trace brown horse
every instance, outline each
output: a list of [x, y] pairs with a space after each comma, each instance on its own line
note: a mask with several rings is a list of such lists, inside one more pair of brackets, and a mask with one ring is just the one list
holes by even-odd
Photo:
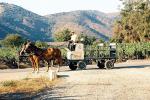
[[37, 55], [31, 55], [30, 53], [29, 57], [29, 61], [30, 60], [32, 65], [33, 71], [34, 73], [37, 69], [36, 66], [36, 62], [35, 62], [38, 57], [35, 56]]
[[29, 58], [32, 64], [32, 67], [35, 69], [33, 70], [39, 72], [39, 61], [42, 60], [46, 62], [47, 64], [47, 73], [49, 70], [49, 66], [51, 62], [52, 61], [56, 61], [57, 64], [58, 62], [58, 70], [59, 72], [59, 68], [62, 63], [61, 51], [57, 48], [51, 48], [43, 49], [36, 47], [33, 43], [29, 42], [25, 42], [27, 43], [23, 44], [20, 54], [21, 56], [23, 53], [27, 53], [29, 54]]

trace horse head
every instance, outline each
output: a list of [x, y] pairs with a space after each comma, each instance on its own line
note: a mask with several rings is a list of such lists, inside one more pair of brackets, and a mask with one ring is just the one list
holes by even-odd
[[24, 54], [25, 53], [31, 53], [32, 51], [32, 49], [33, 45], [31, 41], [26, 41], [28, 42], [25, 42], [22, 46], [21, 50], [19, 54], [20, 56]]

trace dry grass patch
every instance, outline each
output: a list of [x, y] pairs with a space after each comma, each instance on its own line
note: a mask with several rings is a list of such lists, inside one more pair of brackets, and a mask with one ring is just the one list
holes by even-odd
[[51, 88], [52, 86], [58, 82], [58, 80], [50, 81], [48, 78], [42, 77], [41, 78], [31, 79], [26, 78], [22, 80], [18, 81], [5, 81], [0, 83], [0, 94], [13, 93], [28, 93], [30, 94], [42, 91], [43, 90]]

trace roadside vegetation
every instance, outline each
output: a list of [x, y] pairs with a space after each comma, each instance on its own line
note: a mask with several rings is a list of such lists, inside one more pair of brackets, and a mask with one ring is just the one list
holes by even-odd
[[22, 80], [15, 80], [17, 81], [13, 80], [5, 81], [0, 83], [0, 95], [2, 95], [6, 93], [8, 94], [15, 93], [23, 93], [27, 95], [27, 94], [31, 94], [35, 93], [40, 92], [43, 90], [49, 89], [50, 88], [57, 82], [59, 81], [57, 79], [53, 81], [51, 81], [47, 78], [43, 77], [39, 78], [32, 79], [26, 78]]
[[[0, 69], [13, 68], [18, 68], [19, 54], [19, 52], [23, 43], [28, 40], [26, 39], [25, 39], [21, 36], [18, 34], [8, 34], [4, 39], [0, 41], [0, 65], [1, 63]], [[48, 47], [48, 46], [45, 42], [37, 41], [36, 40], [35, 44], [37, 47], [44, 48]], [[5, 65], [7, 66], [2, 66]]]
[[[6, 38], [0, 42], [1, 43], [0, 54], [0, 64], [3, 65], [7, 65], [4, 67], [5, 66], [0, 66], [0, 69], [11, 68], [18, 68], [19, 54], [19, 53], [21, 46], [26, 40], [22, 38], [18, 35], [14, 34], [9, 34], [11, 35], [6, 36]], [[116, 41], [117, 45], [117, 57], [119, 61], [123, 61], [121, 60], [126, 57], [126, 58], [131, 59], [146, 59], [150, 58], [150, 43], [148, 42], [129, 43], [117, 43]], [[79, 39], [83, 38], [82, 44], [83, 42], [85, 45], [85, 47], [91, 48], [97, 50], [98, 46], [99, 43], [103, 43], [108, 46], [109, 44], [109, 42], [104, 42], [104, 41], [100, 39], [101, 40], [96, 40], [96, 38], [94, 37], [92, 37], [82, 34], [79, 37]], [[48, 47], [47, 43], [39, 41], [36, 41], [35, 44], [37, 47], [42, 48], [46, 48]], [[64, 42], [69, 40], [71, 36], [67, 35], [68, 37], [69, 38], [63, 37], [63, 35], [61, 37], [62, 39], [60, 39], [64, 41], [61, 41], [57, 40], [60, 42]], [[25, 68], [29, 65], [30, 65], [30, 63], [27, 58], [24, 66], [20, 66], [20, 68]], [[65, 49], [61, 47], [60, 50], [61, 48], [63, 58], [67, 57], [66, 56], [66, 50], [63, 50]], [[65, 32], [67, 32], [66, 34], [70, 34], [71, 31], [67, 30], [68, 31], [64, 30], [65, 31], [58, 33], [60, 34], [65, 34]], [[91, 52], [94, 54], [92, 55], [97, 55], [93, 53], [95, 52]], [[108, 55], [108, 52], [106, 52], [106, 55]], [[62, 38], [67, 38], [65, 39]], [[27, 63], [27, 66], [26, 65]]]

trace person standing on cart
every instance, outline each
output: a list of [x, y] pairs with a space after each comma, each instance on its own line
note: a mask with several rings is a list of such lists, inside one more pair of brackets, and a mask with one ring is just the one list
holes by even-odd
[[69, 40], [68, 48], [72, 51], [76, 50], [75, 49], [75, 45], [78, 41], [78, 34], [74, 32], [71, 32], [71, 36], [72, 34], [71, 39], [72, 40]]

